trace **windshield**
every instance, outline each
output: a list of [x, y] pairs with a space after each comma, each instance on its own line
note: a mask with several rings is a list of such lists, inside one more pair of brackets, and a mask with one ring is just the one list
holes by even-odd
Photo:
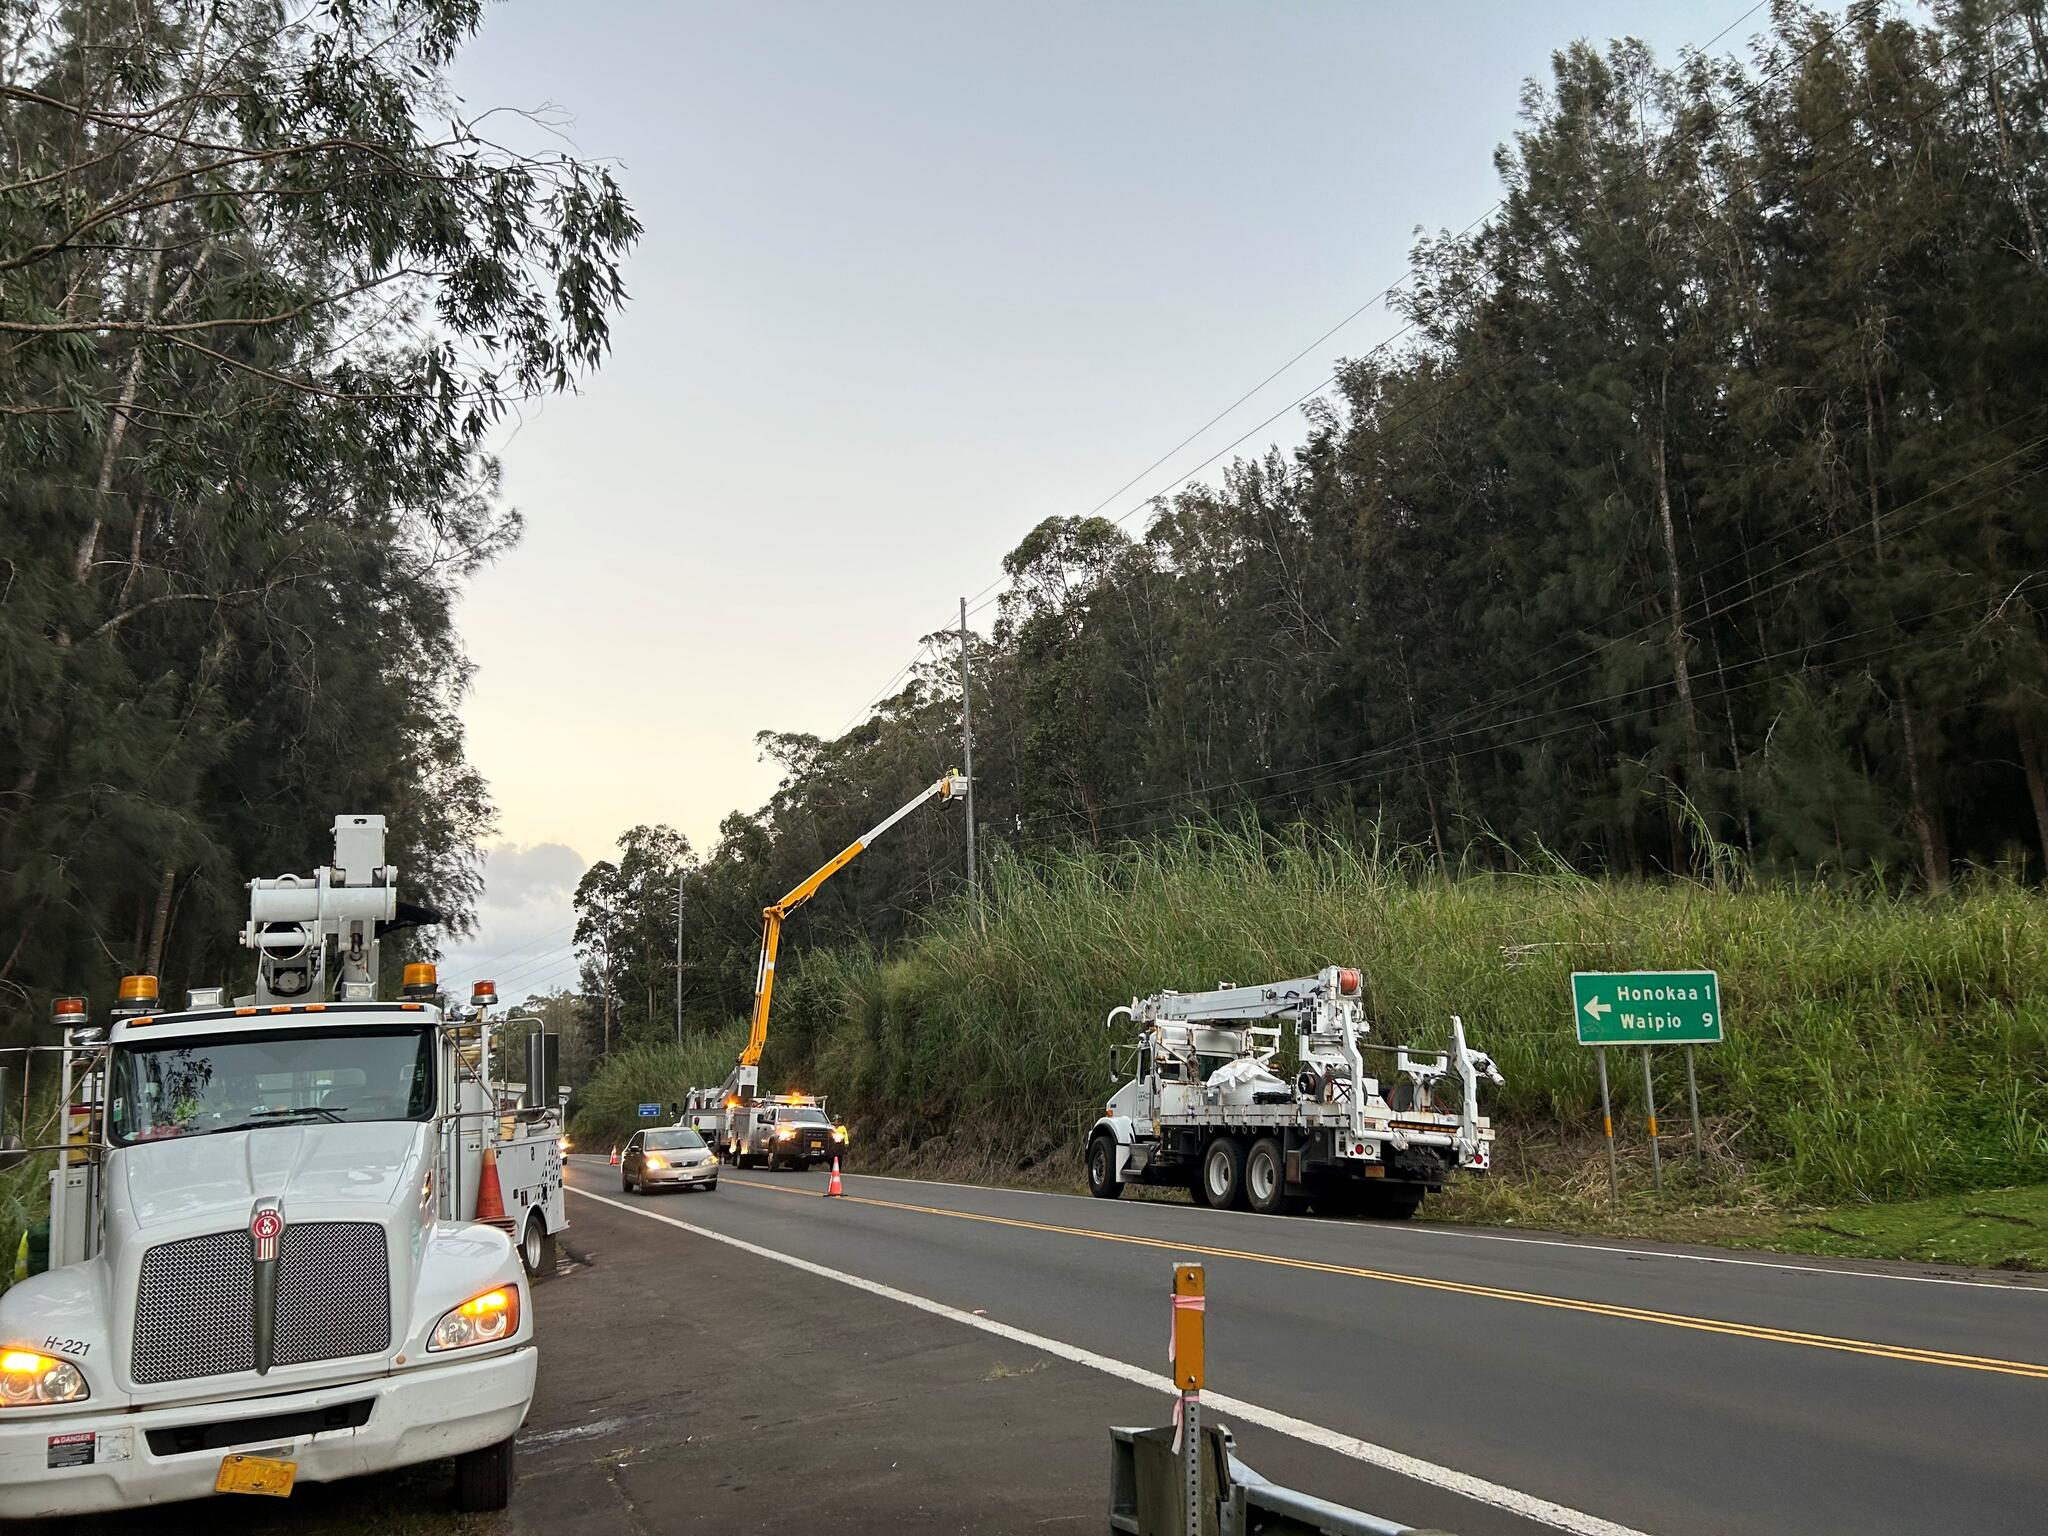
[[695, 1130], [684, 1128], [647, 1133], [644, 1144], [647, 1150], [662, 1151], [703, 1149], [706, 1144], [703, 1139]]
[[797, 1107], [778, 1110], [778, 1119], [780, 1123], [809, 1124], [829, 1125], [831, 1123], [826, 1115], [819, 1109], [807, 1107]]
[[285, 1124], [426, 1119], [435, 1107], [432, 1034], [413, 1026], [366, 1031], [243, 1035], [152, 1045], [123, 1045], [114, 1050], [108, 1115], [111, 1137], [118, 1144]]

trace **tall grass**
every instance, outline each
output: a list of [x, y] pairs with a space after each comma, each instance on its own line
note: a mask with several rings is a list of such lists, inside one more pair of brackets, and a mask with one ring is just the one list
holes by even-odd
[[[1536, 876], [1477, 873], [1451, 879], [1321, 841], [1191, 830], [1175, 840], [1099, 855], [999, 861], [979, 912], [948, 910], [897, 953], [811, 952], [783, 978], [762, 1082], [835, 1093], [844, 1108], [888, 1119], [911, 1138], [970, 1128], [1031, 1154], [1073, 1145], [1108, 1091], [1106, 1010], [1139, 994], [1304, 975], [1333, 962], [1361, 965], [1378, 1040], [1440, 1046], [1454, 1011], [1508, 1079], [1493, 1104], [1506, 1134], [1592, 1132], [1599, 1125], [1595, 1059], [1574, 1041], [1568, 976], [1573, 969], [1712, 968], [1721, 974], [1728, 1041], [1699, 1051], [1701, 1102], [1743, 1159], [1787, 1197], [1826, 1201], [1890, 1199], [2048, 1178], [2048, 901], [2015, 883], [1985, 875], [1939, 898], [1722, 879], [1713, 884], [1589, 881], [1560, 868]], [[716, 1083], [732, 1059], [726, 1040], [692, 1048], [688, 1080]], [[650, 1084], [656, 1061], [636, 1055], [591, 1085], [624, 1104], [611, 1079]], [[1676, 1051], [1658, 1056], [1664, 1113], [1672, 1121], [1685, 1089]], [[1641, 1093], [1634, 1062], [1615, 1078], [1620, 1093]]]

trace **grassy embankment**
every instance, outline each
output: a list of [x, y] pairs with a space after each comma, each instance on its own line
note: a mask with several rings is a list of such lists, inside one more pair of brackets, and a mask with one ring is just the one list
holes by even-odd
[[[859, 1161], [1071, 1185], [1080, 1137], [1108, 1089], [1103, 1013], [1136, 993], [1299, 975], [1340, 960], [1363, 966], [1379, 1039], [1441, 1045], [1454, 1010], [1508, 1078], [1492, 1109], [1504, 1129], [1497, 1171], [1431, 1206], [1442, 1217], [1985, 1262], [2048, 1265], [2048, 1202], [2039, 1191], [1983, 1195], [2048, 1181], [2048, 900], [1988, 875], [1937, 898], [1741, 880], [1729, 887], [1594, 881], [1568, 874], [1442, 878], [1333, 847], [1194, 833], [1178, 842], [1098, 857], [998, 866], [981, 922], [952, 910], [895, 954], [810, 953], [784, 978], [762, 1081], [828, 1092], [855, 1121]], [[1572, 970], [1699, 966], [1721, 972], [1730, 1039], [1699, 1054], [1707, 1156], [1692, 1157], [1680, 1054], [1658, 1055], [1667, 1188], [1651, 1195], [1637, 1068], [1615, 1074], [1626, 1188], [1619, 1209], [1608, 1206], [1593, 1055], [1573, 1042], [1567, 977]], [[631, 1127], [632, 1104], [723, 1077], [738, 1035], [619, 1058], [583, 1094], [578, 1129], [594, 1143]]]

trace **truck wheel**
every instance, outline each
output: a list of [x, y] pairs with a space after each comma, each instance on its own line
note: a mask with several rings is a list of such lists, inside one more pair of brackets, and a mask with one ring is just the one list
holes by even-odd
[[1272, 1137], [1262, 1137], [1253, 1143], [1245, 1157], [1244, 1178], [1246, 1201], [1253, 1212], [1272, 1215], [1290, 1213], [1295, 1203], [1287, 1194], [1284, 1157], [1279, 1141]]
[[514, 1441], [509, 1437], [493, 1445], [455, 1457], [456, 1487], [455, 1504], [461, 1512], [483, 1512], [503, 1510], [508, 1506], [514, 1482]]
[[522, 1263], [528, 1277], [536, 1277], [554, 1268], [551, 1239], [546, 1234], [544, 1220], [538, 1213], [527, 1221], [520, 1247]]
[[1087, 1183], [1091, 1194], [1097, 1198], [1114, 1199], [1120, 1195], [1122, 1185], [1116, 1174], [1116, 1150], [1114, 1138], [1107, 1133], [1098, 1133], [1090, 1141], [1086, 1158]]
[[1231, 1136], [1219, 1135], [1210, 1142], [1202, 1160], [1199, 1191], [1203, 1203], [1212, 1208], [1222, 1210], [1241, 1207], [1245, 1200], [1245, 1150], [1242, 1142]]
[[622, 1165], [621, 1172], [621, 1189], [622, 1193], [631, 1193], [631, 1187], [630, 1180]]

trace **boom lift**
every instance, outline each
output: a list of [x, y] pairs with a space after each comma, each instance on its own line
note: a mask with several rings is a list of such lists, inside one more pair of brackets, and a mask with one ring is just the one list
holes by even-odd
[[[1457, 1170], [1484, 1171], [1490, 1164], [1494, 1131], [1478, 1108], [1478, 1080], [1503, 1081], [1489, 1056], [1468, 1048], [1461, 1019], [1452, 1016], [1450, 1051], [1430, 1052], [1368, 1044], [1361, 971], [1330, 966], [1312, 977], [1191, 993], [1162, 992], [1111, 1011], [1107, 1023], [1114, 1029], [1120, 1017], [1140, 1030], [1136, 1041], [1111, 1047], [1111, 1079], [1126, 1076], [1088, 1136], [1085, 1157], [1091, 1193], [1113, 1199], [1127, 1182], [1188, 1187], [1204, 1204], [1276, 1214], [1312, 1200], [1319, 1210], [1352, 1211], [1405, 1219]], [[1297, 1069], [1291, 1083], [1271, 1070], [1282, 1043], [1282, 1020], [1294, 1023]], [[1392, 1072], [1384, 1079], [1366, 1071], [1366, 1050], [1392, 1055]]]
[[732, 1072], [718, 1088], [691, 1088], [686, 1107], [692, 1124], [703, 1112], [718, 1111], [724, 1116], [725, 1128], [720, 1138], [720, 1152], [734, 1158], [744, 1151], [748, 1130], [747, 1109], [758, 1093], [758, 1065], [766, 1043], [781, 930], [785, 920], [815, 895], [825, 882], [852, 861], [884, 833], [928, 801], [965, 799], [970, 781], [958, 771], [950, 771], [848, 845], [772, 905], [764, 908], [760, 959], [749, 1036]]

